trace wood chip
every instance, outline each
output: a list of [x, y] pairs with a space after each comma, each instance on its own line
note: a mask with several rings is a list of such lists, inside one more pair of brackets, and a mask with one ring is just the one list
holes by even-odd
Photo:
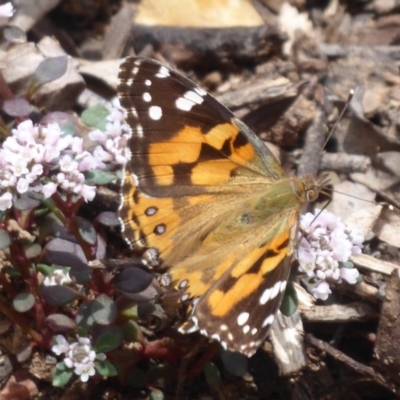
[[400, 266], [386, 261], [380, 260], [365, 254], [361, 254], [356, 256], [351, 256], [350, 259], [354, 264], [358, 268], [366, 269], [366, 270], [386, 275], [391, 275], [394, 270], [399, 270]]
[[374, 308], [363, 302], [354, 302], [346, 305], [336, 304], [321, 306], [315, 306], [307, 310], [301, 312], [301, 315], [304, 321], [311, 322], [338, 323], [342, 322], [342, 323], [354, 321], [365, 321], [377, 318], [378, 314]]
[[296, 312], [289, 317], [284, 316], [281, 312], [278, 311], [270, 332], [270, 338], [274, 351], [275, 360], [278, 365], [280, 376], [289, 376], [299, 372], [306, 364], [306, 359], [304, 351], [303, 340], [304, 331], [299, 312]]

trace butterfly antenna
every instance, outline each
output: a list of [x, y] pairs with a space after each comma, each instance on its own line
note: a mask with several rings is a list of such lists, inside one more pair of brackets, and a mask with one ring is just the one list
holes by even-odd
[[354, 95], [354, 89], [349, 90], [349, 94], [346, 102], [336, 121], [334, 125], [330, 131], [322, 147], [322, 149], [325, 149], [326, 146], [333, 134], [336, 130], [344, 115], [347, 110]]

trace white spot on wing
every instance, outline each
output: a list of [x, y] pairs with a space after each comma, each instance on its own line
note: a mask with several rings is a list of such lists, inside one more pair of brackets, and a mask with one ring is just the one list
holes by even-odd
[[220, 330], [225, 331], [229, 330], [228, 329], [227, 325], [224, 324], [220, 326]]
[[182, 98], [178, 98], [175, 103], [177, 108], [183, 111], [190, 111], [191, 109], [194, 105], [195, 104], [191, 102], [181, 97]]
[[184, 279], [186, 280], [181, 281], [178, 286], [179, 289], [184, 289], [188, 284], [188, 280]]
[[132, 108], [127, 109], [127, 114], [130, 115], [132, 115], [136, 120], [138, 117], [138, 115], [136, 109], [134, 107], [130, 107]]
[[139, 181], [137, 176], [133, 173], [131, 173], [131, 177], [135, 184], [135, 186], [138, 186], [139, 185]]
[[211, 335], [211, 339], [213, 339], [219, 341], [221, 340], [220, 335], [215, 333], [216, 334]]
[[207, 331], [205, 329], [201, 329], [200, 331], [200, 335], [201, 334], [208, 337], [209, 336]]
[[250, 331], [250, 326], [249, 325], [245, 325], [243, 328], [243, 333], [246, 334]]
[[180, 328], [177, 330], [181, 333], [185, 334], [190, 333], [197, 332], [198, 328], [196, 325], [192, 325], [191, 327], [185, 330], [185, 329]]
[[166, 230], [164, 225], [160, 224], [161, 225], [158, 225], [155, 227], [156, 233], [161, 235], [161, 234], [165, 233], [165, 229]]
[[233, 336], [229, 331], [227, 335], [228, 339], [228, 340], [233, 341], [234, 337]]
[[277, 282], [276, 282], [272, 289], [270, 297], [272, 299], [276, 297], [280, 291], [281, 283], [283, 282], [279, 281]]
[[165, 66], [161, 66], [159, 70], [156, 74], [155, 76], [159, 78], [164, 78], [170, 76], [170, 72], [169, 71]]
[[239, 326], [243, 326], [247, 321], [249, 317], [249, 313], [247, 312], [242, 312], [237, 318], [237, 322]]
[[257, 328], [253, 328], [251, 331], [251, 335], [255, 335], [257, 333], [258, 329]]
[[142, 96], [144, 101], [149, 102], [153, 99], [152, 98], [150, 94], [151, 93], [146, 92], [142, 94], [144, 95]]
[[269, 325], [271, 325], [274, 320], [274, 315], [270, 314], [272, 315], [270, 315], [263, 321], [262, 326], [263, 328]]
[[276, 297], [281, 290], [282, 285], [286, 285], [286, 281], [279, 281], [275, 283], [273, 287], [265, 289], [261, 296], [259, 301], [260, 305], [264, 305], [270, 300]]
[[185, 294], [181, 296], [181, 300], [182, 302], [186, 302], [188, 300], [189, 296], [189, 294]]
[[152, 80], [146, 79], [144, 83], [146, 86], [151, 86], [152, 82], [150, 81]]
[[143, 128], [139, 123], [136, 127], [135, 132], [138, 137], [143, 137]]
[[[203, 98], [206, 93], [198, 88], [195, 89], [195, 91], [190, 90], [188, 91], [181, 97], [176, 100], [175, 104], [177, 108], [183, 111], [189, 111], [197, 104], [202, 104], [204, 100], [204, 98]], [[201, 93], [204, 92], [204, 95]]]
[[194, 89], [196, 93], [203, 97], [207, 95], [207, 92], [202, 89], [203, 88], [197, 87]]
[[126, 232], [125, 231], [125, 224], [124, 224], [122, 219], [120, 218], [119, 217], [119, 221], [121, 232], [122, 233]]
[[204, 101], [203, 97], [194, 91], [188, 91], [184, 94], [184, 98], [185, 98], [188, 100], [194, 102], [192, 103], [200, 104]]
[[270, 298], [271, 288], [266, 288], [268, 289], [265, 289], [261, 296], [259, 301], [260, 305], [265, 305], [269, 299]]
[[154, 120], [159, 120], [162, 116], [162, 109], [158, 106], [151, 106], [149, 109], [149, 117]]

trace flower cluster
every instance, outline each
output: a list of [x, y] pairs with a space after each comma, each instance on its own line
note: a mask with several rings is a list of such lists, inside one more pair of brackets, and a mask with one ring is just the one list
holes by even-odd
[[303, 215], [300, 221], [299, 239], [300, 243], [297, 252], [297, 256], [300, 266], [300, 271], [307, 275], [308, 282], [312, 287], [312, 294], [319, 299], [326, 300], [331, 291], [328, 283], [346, 281], [351, 284], [356, 283], [359, 273], [358, 271], [349, 260], [350, 256], [362, 253], [363, 234], [355, 230], [349, 230], [343, 222], [335, 215], [325, 210], [315, 210], [315, 214], [309, 213]]
[[58, 124], [54, 123], [47, 126], [34, 126], [31, 120], [27, 120], [19, 124], [17, 128], [12, 130], [12, 135], [5, 140], [0, 151], [0, 211], [11, 207], [14, 193], [25, 193], [29, 191], [40, 192], [47, 198], [54, 194], [58, 187], [83, 197], [87, 201], [93, 200], [95, 193], [95, 187], [84, 184], [85, 179], [84, 172], [96, 167], [98, 163], [90, 153], [82, 149], [83, 139], [62, 132]]
[[44, 280], [43, 281], [43, 285], [45, 286], [49, 286], [62, 285], [72, 283], [71, 277], [70, 277], [68, 272], [67, 269], [60, 268], [56, 268], [50, 275], [46, 276]]
[[117, 98], [108, 106], [109, 114], [107, 117], [107, 124], [104, 132], [97, 129], [88, 134], [91, 139], [99, 144], [94, 150], [93, 154], [100, 163], [102, 168], [107, 169], [106, 164], [111, 165], [124, 165], [129, 158], [129, 151], [127, 147], [127, 142], [129, 138], [129, 127], [124, 121], [124, 113]]
[[110, 108], [105, 133], [98, 130], [93, 131], [88, 135], [99, 144], [94, 149], [92, 153], [83, 149], [83, 139], [64, 132], [57, 123], [52, 123], [46, 126], [34, 125], [30, 119], [19, 124], [16, 129], [12, 129], [12, 135], [5, 140], [0, 150], [0, 211], [11, 208], [14, 195], [21, 194], [31, 191], [43, 194], [45, 198], [51, 197], [58, 189], [84, 198], [85, 201], [92, 201], [95, 195], [95, 186], [85, 184], [85, 173], [96, 169], [109, 169], [119, 165], [125, 164], [129, 156], [127, 148], [128, 132], [127, 126], [123, 122], [123, 112], [115, 102]]
[[8, 18], [10, 18], [13, 16], [14, 12], [15, 11], [11, 2], [9, 2], [2, 5], [0, 5], [0, 24], [6, 23], [8, 22]]
[[107, 356], [103, 353], [96, 353], [93, 349], [89, 338], [79, 337], [77, 342], [69, 343], [63, 335], [57, 335], [53, 340], [57, 343], [53, 345], [52, 350], [57, 356], [64, 355], [64, 363], [67, 368], [74, 369], [74, 373], [80, 376], [80, 380], [83, 382], [87, 382], [90, 376], [95, 375], [95, 360], [104, 361]]

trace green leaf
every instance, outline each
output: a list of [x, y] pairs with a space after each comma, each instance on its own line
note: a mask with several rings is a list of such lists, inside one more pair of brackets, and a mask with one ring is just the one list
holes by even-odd
[[280, 310], [284, 315], [288, 317], [292, 315], [297, 309], [298, 305], [298, 302], [297, 293], [294, 286], [292, 282], [288, 281], [286, 289], [280, 306]]
[[48, 58], [42, 61], [37, 68], [35, 72], [34, 78], [34, 82], [40, 86], [46, 83], [48, 83], [57, 79], [64, 75], [67, 69], [68, 61], [68, 57], [64, 55], [59, 57]]
[[144, 338], [143, 333], [139, 325], [135, 321], [131, 320], [130, 320], [122, 326], [125, 341], [136, 342], [141, 342]]
[[11, 243], [11, 239], [9, 235], [5, 230], [1, 229], [0, 230], [0, 250], [2, 250], [9, 247]]
[[96, 341], [93, 347], [96, 352], [96, 353], [100, 353], [104, 352], [104, 353], [117, 349], [121, 344], [121, 335], [109, 332], [108, 332], [105, 333], [100, 335], [98, 339]]
[[56, 368], [61, 371], [64, 371], [68, 369], [64, 362], [62, 361], [63, 362], [59, 362], [56, 364]]
[[63, 314], [54, 313], [46, 317], [45, 322], [50, 329], [55, 332], [63, 332], [72, 331], [76, 330], [77, 324], [72, 319], [67, 316]]
[[161, 390], [157, 389], [153, 389], [150, 394], [149, 396], [149, 400], [164, 400], [166, 398], [164, 394]]
[[78, 325], [78, 332], [80, 336], [85, 336], [85, 334], [82, 334], [79, 330], [80, 328], [85, 330], [89, 330], [93, 326], [95, 322], [91, 311], [91, 303], [82, 303], [79, 307], [76, 317], [76, 321]]
[[58, 387], [62, 387], [66, 385], [69, 381], [71, 378], [73, 374], [73, 370], [70, 369], [66, 370], [61, 370], [57, 368], [54, 373], [52, 382], [53, 386]]
[[236, 352], [232, 352], [223, 350], [221, 353], [221, 359], [226, 370], [230, 373], [235, 376], [244, 376], [248, 371], [248, 357], [240, 353]]
[[215, 388], [219, 387], [221, 383], [221, 377], [220, 372], [218, 368], [215, 364], [210, 362], [205, 365], [204, 374], [205, 378], [207, 382], [210, 387]]
[[85, 183], [89, 185], [106, 185], [112, 182], [117, 179], [116, 175], [113, 173], [106, 171], [98, 169], [94, 169], [85, 173]]
[[87, 243], [91, 245], [95, 245], [97, 242], [97, 235], [96, 231], [91, 223], [87, 220], [81, 217], [77, 216], [75, 219], [76, 226], [78, 227], [78, 231], [81, 238]]
[[56, 285], [52, 286], [44, 286], [40, 289], [40, 293], [42, 297], [49, 305], [56, 306], [62, 306], [71, 302], [75, 300], [79, 296], [78, 292], [66, 286], [60, 285]]
[[42, 247], [37, 243], [32, 243], [24, 246], [24, 250], [26, 258], [28, 259], [32, 259], [39, 256], [40, 255], [42, 251]]
[[53, 267], [46, 264], [38, 264], [36, 267], [38, 271], [42, 273], [45, 276], [47, 276], [53, 273], [54, 268]]
[[3, 111], [10, 116], [15, 117], [28, 116], [31, 110], [30, 104], [24, 99], [19, 98], [15, 98], [13, 99], [5, 100], [3, 104]]
[[26, 43], [27, 39], [26, 37], [26, 33], [20, 28], [16, 26], [12, 25], [7, 25], [0, 28], [3, 29], [3, 34], [4, 38], [7, 42], [15, 44], [19, 44]]
[[97, 371], [98, 371], [100, 375], [110, 377], [115, 376], [117, 375], [117, 371], [113, 364], [107, 361], [103, 361], [99, 362], [95, 362], [95, 367]]
[[35, 298], [31, 293], [23, 292], [25, 293], [20, 293], [13, 299], [12, 303], [15, 310], [21, 313], [29, 311], [34, 305], [35, 303]]
[[91, 127], [96, 128], [104, 132], [106, 128], [107, 121], [106, 117], [110, 114], [106, 107], [98, 105], [85, 110], [81, 115], [81, 120], [87, 125]]
[[113, 211], [103, 211], [105, 212], [101, 212], [96, 218], [95, 221], [105, 226], [110, 227], [115, 227], [120, 226], [120, 222], [117, 213]]
[[95, 322], [101, 325], [108, 325], [114, 322], [117, 317], [118, 310], [116, 305], [112, 299], [104, 294], [100, 294], [96, 299], [91, 302], [91, 308], [92, 316]]
[[67, 69], [68, 61], [68, 57], [64, 55], [43, 60], [39, 65], [36, 70], [31, 83], [28, 89], [27, 95], [28, 99], [34, 93], [43, 85], [59, 78], [64, 75]]

